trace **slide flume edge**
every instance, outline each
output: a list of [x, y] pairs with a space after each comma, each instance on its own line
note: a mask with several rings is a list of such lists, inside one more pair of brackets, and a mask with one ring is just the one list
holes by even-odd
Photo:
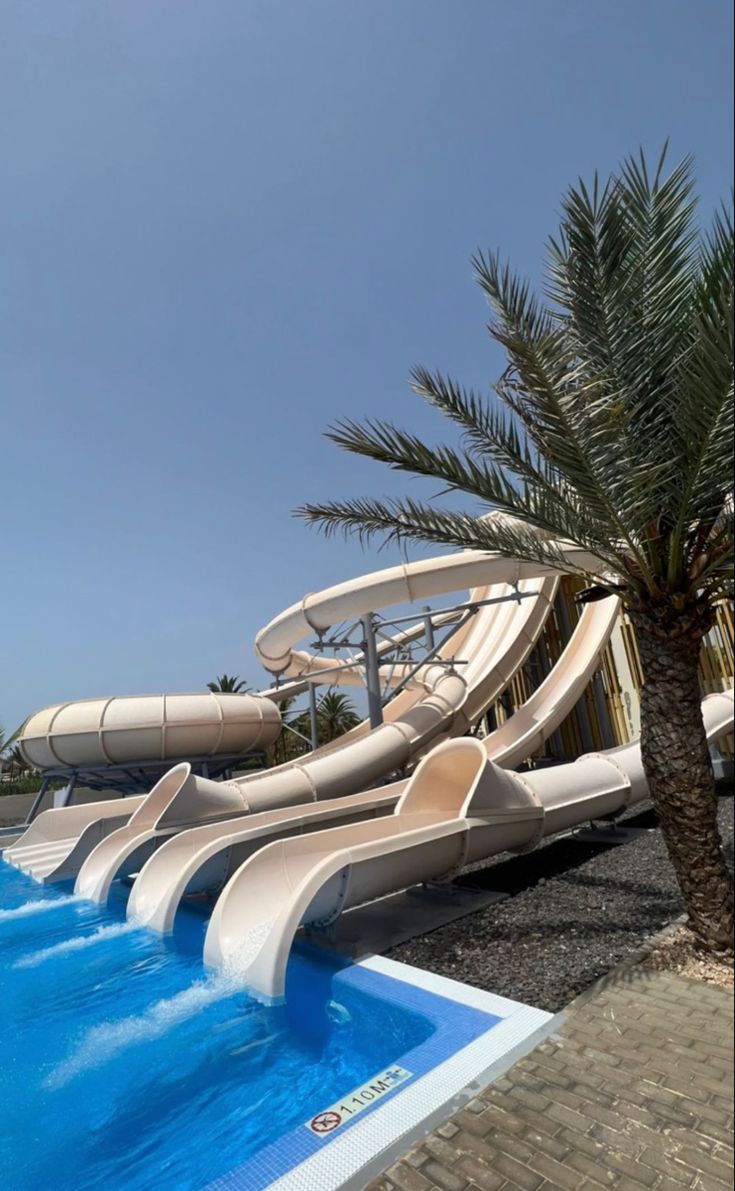
[[[172, 930], [176, 911], [186, 893], [205, 892], [216, 893], [239, 866], [264, 842], [309, 830], [323, 829], [331, 824], [314, 817], [321, 807], [326, 808], [332, 825], [373, 814], [372, 810], [360, 811], [362, 806], [370, 807], [371, 792], [343, 797], [332, 801], [301, 805], [274, 816], [273, 811], [232, 822], [190, 829], [163, 843], [143, 866], [132, 888], [127, 915], [162, 933]], [[487, 756], [502, 766], [513, 766], [533, 752], [556, 729], [577, 702], [608, 639], [617, 613], [616, 601], [608, 600], [586, 606], [567, 646], [545, 680], [522, 707], [501, 727], [490, 734], [481, 742]], [[371, 793], [381, 793], [382, 814], [390, 813], [407, 785], [405, 780]]]
[[[467, 738], [438, 745], [417, 767], [390, 818], [317, 832], [303, 839], [273, 841], [254, 854], [230, 879], [214, 908], [205, 939], [205, 962], [239, 976], [250, 991], [268, 1003], [284, 997], [287, 960], [298, 926], [328, 924], [346, 909], [421, 881], [441, 879], [459, 866], [506, 851], [529, 849], [546, 837], [602, 815], [612, 815], [646, 798], [647, 790], [638, 743], [582, 757], [569, 764], [519, 775], [502, 769], [489, 760], [481, 742]], [[707, 696], [702, 702], [708, 740], [712, 741], [733, 730], [733, 691]]]

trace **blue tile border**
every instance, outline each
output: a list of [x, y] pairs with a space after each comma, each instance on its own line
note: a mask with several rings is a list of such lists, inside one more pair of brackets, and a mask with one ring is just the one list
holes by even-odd
[[[433, 1032], [419, 1045], [393, 1059], [394, 1064], [411, 1072], [410, 1078], [390, 1090], [333, 1133], [319, 1136], [307, 1128], [307, 1119], [231, 1171], [207, 1185], [206, 1191], [260, 1191], [276, 1182], [286, 1186], [327, 1189], [322, 1172], [317, 1183], [308, 1171], [315, 1163], [322, 1169], [337, 1145], [344, 1159], [335, 1165], [335, 1181], [328, 1186], [343, 1185], [336, 1168], [346, 1165], [360, 1167], [372, 1153], [359, 1157], [364, 1145], [351, 1145], [351, 1138], [365, 1133], [371, 1117], [381, 1114], [381, 1120], [399, 1122], [399, 1106], [410, 1089], [420, 1092], [417, 1085], [458, 1054], [467, 1055], [479, 1041], [487, 1041], [492, 1032], [507, 1025], [513, 1016], [532, 1014], [526, 1036], [550, 1016], [406, 966], [375, 958], [335, 971], [333, 989], [337, 997], [340, 987], [359, 991], [429, 1019]], [[328, 1103], [313, 1105], [313, 1115], [329, 1107]], [[504, 1053], [501, 1038], [493, 1049]], [[482, 1062], [473, 1075], [477, 1075], [486, 1065]], [[437, 1106], [426, 1101], [427, 1112]], [[344, 1096], [354, 1089], [344, 1088]], [[489, 1053], [484, 1045], [482, 1053]]]

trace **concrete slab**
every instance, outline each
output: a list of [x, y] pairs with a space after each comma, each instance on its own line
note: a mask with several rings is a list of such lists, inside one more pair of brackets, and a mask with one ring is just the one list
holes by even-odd
[[310, 943], [326, 947], [356, 959], [372, 954], [382, 954], [395, 946], [485, 908], [495, 902], [506, 899], [507, 895], [496, 891], [475, 889], [448, 884], [415, 886], [400, 893], [386, 897], [348, 911], [332, 926], [323, 931], [305, 931], [304, 936]]

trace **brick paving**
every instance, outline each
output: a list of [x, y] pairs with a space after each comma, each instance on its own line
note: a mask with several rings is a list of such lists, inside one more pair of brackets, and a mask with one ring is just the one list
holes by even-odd
[[626, 1191], [681, 1191], [730, 1191], [733, 1185], [733, 994], [725, 990], [637, 966], [620, 970], [570, 1006], [558, 1032], [529, 1054], [369, 1185], [369, 1191], [598, 1191], [602, 1187]]

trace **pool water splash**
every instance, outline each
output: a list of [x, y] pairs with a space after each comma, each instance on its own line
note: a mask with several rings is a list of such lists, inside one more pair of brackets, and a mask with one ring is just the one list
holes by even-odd
[[33, 952], [14, 962], [13, 967], [17, 969], [24, 969], [36, 967], [49, 960], [59, 956], [67, 955], [131, 934], [135, 931], [142, 929], [132, 922], [110, 924], [99, 927], [93, 934], [72, 937]]
[[0, 909], [0, 924], [13, 921], [58, 909], [65, 909], [75, 905], [84, 906], [84, 899], [76, 895], [69, 895], [55, 898], [31, 900], [11, 909]]
[[234, 978], [239, 978], [242, 983], [246, 983], [248, 971], [262, 949], [268, 938], [275, 919], [271, 918], [262, 921], [248, 930], [239, 942], [236, 948], [228, 955], [224, 969]]
[[186, 1019], [200, 1013], [210, 1005], [239, 991], [237, 986], [229, 976], [218, 974], [194, 983], [173, 996], [158, 1001], [142, 1014], [105, 1022], [88, 1030], [73, 1053], [53, 1069], [44, 1082], [46, 1087], [52, 1090], [60, 1088], [86, 1071], [106, 1064], [122, 1052], [164, 1036]]
[[286, 1005], [266, 1008], [247, 992], [244, 975], [263, 945], [271, 923], [263, 920], [226, 972], [207, 971], [201, 959], [207, 916], [182, 909], [173, 936], [162, 937], [126, 920], [124, 902], [100, 906], [52, 889], [42, 901], [34, 881], [0, 861], [0, 932], [6, 963], [0, 966], [0, 993], [5, 1028], [0, 1076], [0, 1186], [19, 1191], [98, 1191], [99, 1187], [124, 1187], [126, 1191], [196, 1191], [256, 1156], [290, 1131], [298, 1130], [320, 1105], [331, 1103], [424, 1041], [434, 1031], [430, 1019], [351, 985], [338, 962], [306, 949], [290, 957]]

